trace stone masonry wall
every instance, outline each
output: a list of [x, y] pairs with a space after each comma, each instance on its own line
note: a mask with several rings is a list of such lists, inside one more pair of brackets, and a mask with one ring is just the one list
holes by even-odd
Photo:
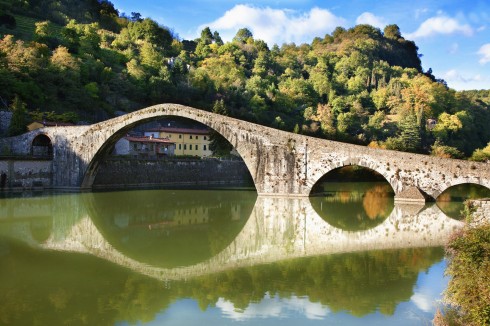
[[52, 187], [52, 161], [48, 160], [22, 160], [7, 159], [3, 160], [0, 160], [0, 191], [48, 188]]
[[470, 203], [474, 210], [472, 214], [472, 223], [476, 224], [476, 225], [484, 223], [490, 223], [490, 198], [484, 198], [486, 199], [473, 200], [472, 199]]
[[10, 123], [12, 116], [12, 112], [8, 111], [5, 111], [1, 110], [0, 113], [0, 136], [5, 136], [8, 134], [8, 130], [10, 125]]
[[119, 187], [137, 187], [171, 185], [207, 185], [230, 184], [237, 185], [242, 184], [253, 185], [250, 175], [246, 166], [243, 161], [233, 160], [204, 159], [202, 160], [149, 160], [127, 159], [109, 159], [100, 164], [94, 183], [94, 188]]

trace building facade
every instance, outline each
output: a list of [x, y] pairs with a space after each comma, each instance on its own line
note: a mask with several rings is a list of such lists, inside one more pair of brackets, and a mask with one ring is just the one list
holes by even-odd
[[175, 155], [175, 143], [168, 139], [153, 138], [153, 136], [143, 137], [127, 136], [120, 139], [116, 144], [114, 150], [114, 155], [129, 155], [136, 158], [155, 158]]
[[192, 156], [207, 157], [212, 155], [212, 152], [209, 147], [210, 142], [209, 129], [186, 128], [166, 127], [162, 127], [158, 128], [150, 129], [144, 132], [146, 137], [161, 138], [159, 139], [165, 138], [175, 143], [175, 155], [187, 155]]

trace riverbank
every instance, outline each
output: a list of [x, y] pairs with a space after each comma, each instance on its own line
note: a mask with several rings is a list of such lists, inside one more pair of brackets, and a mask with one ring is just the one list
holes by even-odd
[[28, 190], [47, 189], [51, 188], [53, 175], [52, 160], [48, 158], [24, 157], [13, 157], [4, 157], [0, 158], [0, 191], [19, 191]]
[[456, 325], [490, 325], [490, 205], [490, 198], [468, 201], [465, 206], [464, 213], [467, 219], [467, 226], [453, 234], [446, 246], [446, 251], [448, 259], [446, 274], [451, 277], [444, 295], [444, 302], [446, 306], [443, 312], [437, 311], [434, 321], [435, 326]]
[[100, 166], [93, 185], [93, 189], [122, 188], [144, 188], [161, 186], [164, 187], [187, 186], [220, 186], [224, 185], [249, 186], [253, 186], [253, 182], [247, 167], [242, 160], [223, 160], [216, 158], [209, 158], [205, 159], [195, 158], [154, 160], [121, 158], [111, 158], [104, 161]]
[[[155, 187], [185, 187], [192, 186], [197, 187], [248, 186], [253, 187], [253, 182], [247, 167], [242, 160], [224, 160], [216, 158], [174, 158], [153, 160], [149, 159], [117, 158], [109, 158], [101, 163], [92, 189], [148, 188]], [[53, 189], [53, 165], [51, 159], [43, 158], [19, 157], [1, 157], [0, 162], [0, 191], [25, 191], [49, 189]]]

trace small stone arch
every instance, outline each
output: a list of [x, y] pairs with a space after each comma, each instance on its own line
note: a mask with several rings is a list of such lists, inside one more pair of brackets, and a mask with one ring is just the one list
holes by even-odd
[[450, 184], [445, 187], [441, 188], [441, 189], [434, 193], [435, 194], [434, 198], [436, 199], [442, 194], [451, 188], [463, 185], [473, 185], [480, 186], [486, 188], [490, 193], [490, 185], [486, 184], [485, 184], [479, 180], [475, 180], [475, 181], [470, 180], [468, 181], [457, 181], [449, 183]]
[[47, 135], [43, 134], [39, 134], [33, 138], [31, 145], [31, 155], [37, 157], [41, 157], [52, 158], [53, 154], [53, 147], [51, 139]]
[[322, 172], [322, 174], [317, 177], [314, 182], [310, 187], [309, 194], [311, 197], [312, 191], [317, 183], [325, 176], [331, 172], [338, 169], [349, 166], [357, 166], [373, 171], [378, 174], [382, 176], [390, 185], [393, 191], [396, 193], [397, 185], [392, 178], [388, 175], [379, 171], [376, 167], [373, 167], [368, 164], [366, 164], [361, 160], [357, 158], [350, 158], [350, 159], [339, 162], [330, 166], [328, 170]]

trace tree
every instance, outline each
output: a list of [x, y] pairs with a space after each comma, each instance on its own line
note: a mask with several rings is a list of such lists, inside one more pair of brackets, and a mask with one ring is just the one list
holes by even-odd
[[202, 44], [208, 45], [212, 43], [213, 41], [213, 35], [209, 27], [205, 27], [201, 32], [199, 43], [204, 43]]
[[401, 33], [399, 27], [395, 24], [391, 24], [393, 25], [387, 25], [384, 29], [384, 37], [389, 39], [396, 40], [402, 38]]
[[[214, 130], [211, 130], [210, 135], [210, 139], [209, 148], [213, 153], [214, 156], [224, 156], [229, 155], [233, 147], [223, 136]], [[213, 107], [213, 112], [219, 114], [227, 116], [228, 112], [223, 100], [216, 100]]]
[[130, 20], [133, 22], [140, 22], [144, 19], [141, 18], [141, 14], [138, 12], [131, 12], [131, 15]]
[[387, 149], [397, 150], [404, 151], [412, 152], [416, 152], [420, 149], [421, 145], [420, 127], [417, 121], [417, 118], [414, 112], [411, 112], [403, 117], [398, 124], [399, 130], [399, 135], [396, 137], [391, 137], [386, 140], [385, 144]]
[[243, 43], [247, 43], [247, 42], [249, 38], [253, 38], [253, 34], [252, 33], [249, 29], [245, 28], [240, 28], [234, 37], [233, 40], [234, 42]]
[[213, 36], [213, 38], [215, 42], [218, 46], [224, 45], [224, 43], [218, 32], [219, 31], [214, 31]]
[[28, 117], [26, 105], [20, 98], [16, 95], [9, 109], [13, 112], [9, 128], [9, 135], [14, 136], [22, 134], [26, 132], [27, 130]]
[[476, 149], [473, 153], [470, 160], [482, 162], [486, 161], [490, 161], [490, 141], [485, 148], [481, 149]]
[[399, 138], [402, 148], [402, 150], [410, 152], [416, 152], [420, 148], [421, 142], [420, 129], [415, 112], [407, 115], [401, 120], [399, 125], [401, 132]]

